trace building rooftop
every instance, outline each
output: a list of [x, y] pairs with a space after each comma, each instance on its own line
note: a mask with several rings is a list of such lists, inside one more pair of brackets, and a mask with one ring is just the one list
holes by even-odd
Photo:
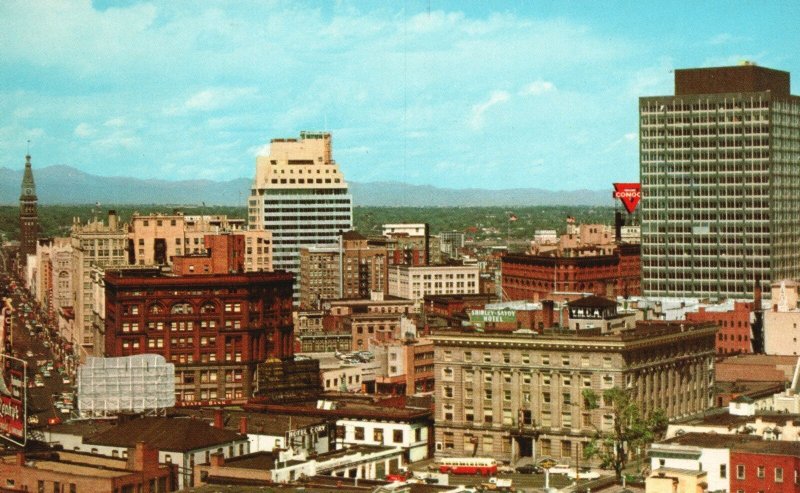
[[[245, 417], [248, 434], [278, 435], [283, 436], [288, 430], [300, 429], [315, 425], [326, 424], [327, 420], [321, 417], [313, 415], [302, 416], [271, 413], [263, 413], [239, 411], [224, 411], [223, 412], [223, 425], [227, 431], [239, 432], [241, 421]], [[186, 416], [198, 418], [209, 424], [213, 423], [217, 409], [181, 409], [175, 411], [175, 417]]]
[[228, 444], [233, 441], [246, 440], [246, 437], [230, 431], [213, 427], [203, 420], [187, 418], [166, 418], [144, 417], [131, 420], [108, 429], [84, 438], [84, 443], [109, 446], [124, 447], [134, 447], [137, 442], [142, 441], [151, 447], [164, 451], [171, 451], [184, 452], [224, 444]]
[[709, 448], [726, 448], [732, 451], [746, 452], [773, 455], [785, 455], [800, 456], [800, 442], [780, 440], [765, 440], [759, 436], [736, 434], [694, 433], [688, 433], [660, 442], [664, 444], [671, 444]]
[[276, 462], [276, 455], [271, 452], [262, 451], [231, 458], [226, 458], [223, 466], [264, 471], [273, 469]]
[[614, 301], [603, 297], [592, 295], [568, 302], [568, 306], [573, 307], [598, 308], [615, 308], [618, 304]]

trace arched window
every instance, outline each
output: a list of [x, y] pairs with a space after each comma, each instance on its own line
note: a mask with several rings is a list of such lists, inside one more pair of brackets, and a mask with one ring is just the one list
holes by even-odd
[[165, 312], [163, 305], [156, 303], [151, 305], [150, 305], [148, 310], [150, 314], [152, 314], [157, 315]]
[[171, 310], [171, 314], [189, 314], [193, 313], [193, 308], [191, 304], [186, 302], [176, 303], [176, 304], [172, 305]]
[[206, 313], [214, 313], [218, 310], [216, 304], [210, 301], [206, 301], [201, 307], [201, 313], [205, 314]]

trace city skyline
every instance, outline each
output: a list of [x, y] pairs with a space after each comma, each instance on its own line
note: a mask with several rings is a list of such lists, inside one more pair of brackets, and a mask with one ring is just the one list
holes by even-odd
[[[392, 181], [455, 188], [536, 187], [550, 189], [604, 188], [610, 181], [638, 181], [638, 97], [672, 93], [673, 69], [733, 65], [743, 61], [800, 74], [791, 50], [800, 35], [788, 26], [800, 7], [787, 3], [765, 5], [709, 3], [700, 6], [648, 2], [626, 5], [625, 15], [598, 4], [555, 4], [408, 2], [398, 5], [342, 2], [328, 4], [275, 2], [250, 6], [204, 3], [202, 12], [181, 3], [99, 2], [5, 2], [0, 7], [3, 111], [0, 115], [0, 144], [4, 151], [0, 166], [21, 169], [28, 139], [36, 168], [62, 163], [98, 175], [170, 179], [205, 178], [216, 180], [253, 177], [255, 158], [272, 139], [296, 135], [302, 130], [331, 131], [341, 171], [353, 182]], [[596, 182], [598, 167], [607, 178]]]

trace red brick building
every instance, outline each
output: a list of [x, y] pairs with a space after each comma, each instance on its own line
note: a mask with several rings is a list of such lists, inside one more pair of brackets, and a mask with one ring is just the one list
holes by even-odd
[[737, 354], [752, 353], [751, 332], [751, 314], [753, 310], [753, 303], [736, 301], [731, 310], [707, 309], [701, 306], [698, 312], [690, 312], [686, 314], [686, 320], [701, 322], [715, 322], [719, 325], [720, 329], [717, 335], [716, 350], [718, 354]]
[[503, 256], [501, 265], [503, 293], [511, 300], [537, 300], [545, 298], [554, 292], [586, 292], [607, 297], [641, 295], [641, 264], [639, 244], [621, 244], [609, 255], [565, 256], [514, 254]]
[[204, 244], [208, 253], [173, 257], [173, 272], [183, 275], [237, 272], [244, 272], [245, 246], [245, 236], [240, 234], [220, 234], [218, 235], [205, 235]]
[[124, 356], [147, 353], [160, 354], [176, 365], [176, 396], [179, 401], [244, 398], [251, 394], [254, 371], [257, 363], [270, 358], [289, 359], [293, 357], [292, 292], [292, 275], [284, 272], [263, 272], [216, 274], [167, 275], [156, 270], [123, 271], [107, 271], [105, 278], [106, 313], [105, 324], [105, 340], [106, 356]]
[[731, 448], [730, 455], [731, 470], [730, 479], [730, 492], [768, 492], [772, 493], [795, 492], [800, 490], [800, 443], [796, 442], [771, 440], [769, 441], [749, 441], [737, 444]]
[[5, 491], [14, 492], [18, 491], [111, 493], [118, 492], [164, 493], [176, 490], [176, 466], [159, 464], [159, 451], [139, 443], [123, 459], [104, 457], [93, 454], [67, 451], [40, 452], [27, 454], [23, 452], [0, 459], [0, 483]]

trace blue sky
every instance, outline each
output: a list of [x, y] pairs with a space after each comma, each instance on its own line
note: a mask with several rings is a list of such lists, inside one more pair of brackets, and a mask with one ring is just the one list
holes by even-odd
[[799, 76], [800, 2], [539, 1], [275, 2], [4, 1], [0, 10], [0, 166], [22, 169], [28, 138], [35, 168], [63, 163], [97, 175], [171, 179], [204, 178], [222, 180], [254, 176], [255, 157], [272, 138], [295, 137], [302, 130], [331, 130], [335, 156], [349, 181], [398, 181], [454, 188], [610, 189], [610, 181], [638, 181], [637, 97], [672, 93], [672, 69], [736, 64], [745, 59]]

